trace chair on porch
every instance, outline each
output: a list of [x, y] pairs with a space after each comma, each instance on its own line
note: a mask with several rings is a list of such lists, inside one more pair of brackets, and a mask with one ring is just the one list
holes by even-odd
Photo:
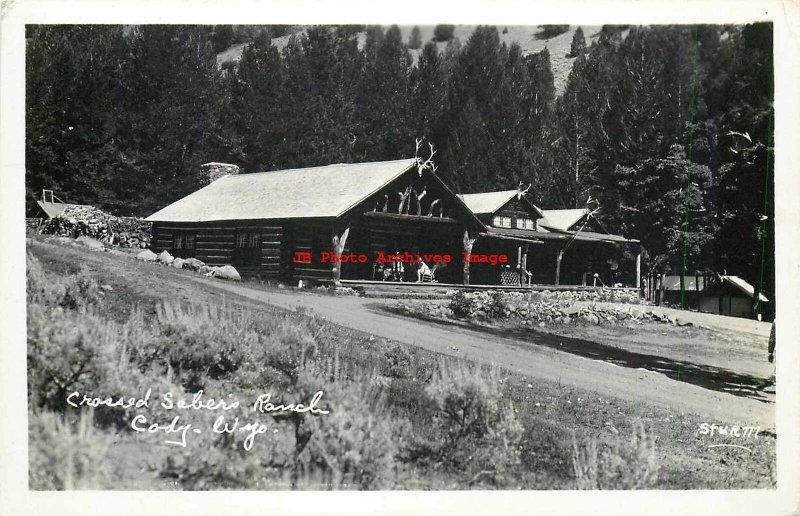
[[421, 261], [418, 266], [417, 272], [418, 278], [417, 282], [428, 283], [433, 283], [437, 282], [435, 275], [436, 270], [442, 266], [441, 262], [434, 264], [432, 268], [427, 266], [428, 265]]

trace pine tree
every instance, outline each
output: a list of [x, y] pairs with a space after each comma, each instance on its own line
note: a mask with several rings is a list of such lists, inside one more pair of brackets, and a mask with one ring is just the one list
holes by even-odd
[[202, 27], [149, 25], [136, 28], [128, 37], [129, 57], [121, 71], [115, 104], [117, 154], [113, 186], [118, 196], [134, 214], [145, 215], [197, 189], [200, 184], [199, 164], [218, 158], [225, 144], [220, 141], [219, 102], [223, 95], [209, 28]]
[[590, 196], [601, 197], [609, 181], [602, 180], [613, 171], [609, 150], [614, 143], [606, 128], [606, 120], [610, 107], [610, 99], [617, 85], [618, 62], [619, 32], [609, 27], [604, 27], [597, 42], [593, 44], [588, 55], [576, 57], [564, 92], [556, 103], [554, 120], [555, 124], [552, 149], [553, 165], [551, 196], [556, 205], [563, 207], [583, 207]]
[[618, 176], [620, 183], [620, 209], [625, 215], [618, 226], [623, 234], [640, 240], [649, 257], [649, 269], [660, 273], [679, 274], [686, 254], [686, 272], [691, 274], [708, 272], [712, 265], [711, 254], [711, 244], [713, 236], [711, 196], [712, 174], [708, 167], [690, 162], [682, 145], [674, 145], [664, 158], [645, 158], [632, 166], [618, 166]]
[[437, 45], [429, 41], [423, 48], [416, 68], [413, 69], [411, 78], [412, 86], [412, 93], [410, 101], [410, 118], [409, 125], [415, 138], [425, 138], [440, 147], [442, 129], [442, 118], [447, 106], [447, 76], [444, 57], [439, 53]]
[[490, 189], [498, 185], [502, 167], [497, 162], [500, 146], [495, 140], [502, 132], [502, 117], [499, 109], [501, 102], [497, 97], [497, 92], [504, 91], [505, 67], [508, 49], [500, 44], [499, 35], [495, 27], [478, 26], [454, 60], [449, 79], [447, 123], [448, 133], [443, 151], [442, 161], [443, 165], [442, 174], [459, 191], [469, 192]]
[[409, 38], [408, 44], [408, 48], [413, 49], [417, 49], [421, 48], [422, 44], [420, 30], [418, 26], [414, 26], [411, 31]]
[[244, 172], [249, 172], [273, 169], [278, 166], [278, 160], [284, 136], [282, 128], [274, 122], [280, 117], [281, 105], [281, 97], [284, 85], [282, 64], [279, 53], [268, 37], [260, 36], [244, 49], [238, 66], [230, 81], [231, 101], [228, 117], [235, 131], [241, 138], [243, 154], [240, 164]]
[[348, 29], [341, 30], [323, 26], [309, 28], [305, 37], [292, 39], [284, 50], [285, 82], [281, 102], [283, 109], [278, 123], [284, 127], [284, 143], [279, 162], [283, 166], [295, 166], [302, 167], [354, 160], [355, 120], [355, 91], [362, 68], [362, 58], [357, 48], [356, 35]]
[[26, 54], [26, 171], [27, 209], [31, 212], [43, 189], [53, 189], [56, 196], [68, 202], [86, 203], [108, 208], [116, 204], [115, 196], [109, 187], [113, 165], [113, 143], [114, 121], [112, 110], [117, 75], [124, 52], [121, 27], [85, 25], [54, 25], [50, 26], [28, 26]]
[[578, 27], [575, 33], [574, 33], [568, 57], [576, 57], [581, 56], [585, 53], [586, 49], [586, 43], [584, 34], [582, 28]]
[[455, 26], [446, 24], [435, 25], [433, 39], [437, 42], [449, 41], [454, 38], [454, 34]]
[[354, 150], [360, 159], [369, 160], [396, 159], [400, 156], [407, 155], [413, 142], [410, 99], [411, 77], [411, 58], [407, 48], [403, 42], [399, 28], [394, 24], [387, 31], [375, 50], [372, 61], [367, 54], [365, 69], [358, 89], [357, 108], [357, 116], [359, 123], [357, 134], [357, 142]]
[[[740, 276], [755, 286], [756, 292], [765, 292], [768, 299], [774, 300], [774, 189], [773, 159], [774, 155], [772, 136], [774, 130], [773, 111], [772, 24], [759, 23], [731, 30], [729, 40], [734, 49], [731, 74], [727, 77], [724, 97], [726, 106], [716, 121], [720, 136], [717, 151], [721, 164], [715, 178], [717, 234], [714, 245], [718, 261], [716, 269]], [[768, 316], [774, 313], [774, 302], [766, 306]]]

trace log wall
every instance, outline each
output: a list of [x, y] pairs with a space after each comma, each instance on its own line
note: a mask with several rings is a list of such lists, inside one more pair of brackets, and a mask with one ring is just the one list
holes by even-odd
[[[282, 252], [285, 244], [283, 225], [274, 221], [223, 221], [204, 223], [153, 223], [153, 231], [152, 250], [157, 253], [166, 250], [173, 253], [173, 239], [176, 233], [195, 234], [195, 249], [194, 256], [210, 266], [232, 265], [244, 276], [280, 279], [285, 275], [285, 258]], [[261, 238], [260, 264], [239, 263], [234, 259], [235, 235], [239, 232], [260, 232]]]

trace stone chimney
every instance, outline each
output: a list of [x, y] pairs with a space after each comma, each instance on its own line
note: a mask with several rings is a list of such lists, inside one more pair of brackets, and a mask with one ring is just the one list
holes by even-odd
[[239, 171], [239, 167], [237, 165], [215, 162], [210, 162], [201, 165], [201, 173], [200, 171], [201, 179], [201, 184], [207, 185], [228, 174], [234, 175], [238, 175]]

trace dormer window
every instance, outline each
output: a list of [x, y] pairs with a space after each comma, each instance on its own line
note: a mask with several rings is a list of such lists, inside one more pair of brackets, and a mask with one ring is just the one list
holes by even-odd
[[518, 229], [535, 230], [535, 224], [533, 220], [529, 218], [516, 218], [516, 228]]
[[511, 221], [511, 217], [507, 216], [495, 216], [493, 219], [493, 224], [495, 227], [508, 228], [512, 228]]

